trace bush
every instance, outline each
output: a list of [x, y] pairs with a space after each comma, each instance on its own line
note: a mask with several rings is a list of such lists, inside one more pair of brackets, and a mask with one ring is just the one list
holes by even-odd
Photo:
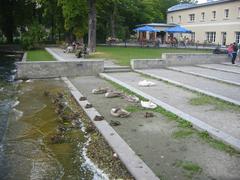
[[40, 48], [44, 41], [47, 37], [47, 33], [44, 27], [41, 25], [35, 22], [29, 27], [27, 31], [22, 34], [21, 43], [24, 49], [28, 49], [26, 50]]

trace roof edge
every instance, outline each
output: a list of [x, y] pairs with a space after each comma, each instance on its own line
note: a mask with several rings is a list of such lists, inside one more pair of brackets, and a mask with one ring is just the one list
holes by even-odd
[[[193, 4], [193, 6], [183, 8], [174, 10], [169, 10], [171, 7], [167, 10], [167, 13], [178, 11], [180, 11], [190, 9], [201, 7], [214, 5], [219, 4], [226, 3], [230, 3], [238, 0], [219, 0], [217, 1], [208, 2], [199, 4]], [[189, 4], [191, 4], [190, 2]], [[177, 6], [176, 4], [175, 6]], [[174, 7], [173, 5], [172, 7]]]

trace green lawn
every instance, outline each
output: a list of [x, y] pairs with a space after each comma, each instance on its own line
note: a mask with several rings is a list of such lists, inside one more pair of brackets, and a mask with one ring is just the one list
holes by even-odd
[[55, 61], [54, 57], [46, 51], [44, 50], [29, 50], [31, 51], [27, 51], [27, 61]]
[[212, 51], [206, 50], [186, 49], [166, 48], [150, 48], [130, 47], [126, 47], [128, 48], [122, 47], [108, 47], [98, 46], [97, 48], [97, 52], [90, 56], [90, 58], [103, 58], [115, 60], [116, 63], [120, 65], [129, 65], [131, 59], [136, 59], [155, 58], [161, 58], [162, 53], [208, 53]]

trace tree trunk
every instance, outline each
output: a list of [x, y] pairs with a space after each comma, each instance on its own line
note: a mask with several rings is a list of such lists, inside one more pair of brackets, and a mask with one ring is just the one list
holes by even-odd
[[88, 20], [89, 20], [88, 25], [88, 47], [90, 52], [95, 52], [96, 50], [96, 0], [88, 0], [88, 5], [89, 9]]
[[6, 32], [5, 35], [7, 39], [7, 43], [12, 44], [13, 42], [13, 33], [12, 29], [8, 29], [10, 30]]
[[51, 37], [52, 43], [54, 40], [55, 31], [54, 28], [54, 14], [52, 14], [51, 17]]
[[110, 19], [111, 33], [111, 37], [114, 38], [116, 37], [116, 32], [115, 34], [116, 26], [116, 15], [117, 11], [116, 13], [117, 9], [115, 1], [114, 3], [113, 10], [111, 14]]

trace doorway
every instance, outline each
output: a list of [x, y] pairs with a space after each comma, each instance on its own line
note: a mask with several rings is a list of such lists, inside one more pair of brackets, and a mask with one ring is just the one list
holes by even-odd
[[226, 37], [227, 33], [226, 32], [222, 32], [222, 45], [225, 46], [226, 46]]

